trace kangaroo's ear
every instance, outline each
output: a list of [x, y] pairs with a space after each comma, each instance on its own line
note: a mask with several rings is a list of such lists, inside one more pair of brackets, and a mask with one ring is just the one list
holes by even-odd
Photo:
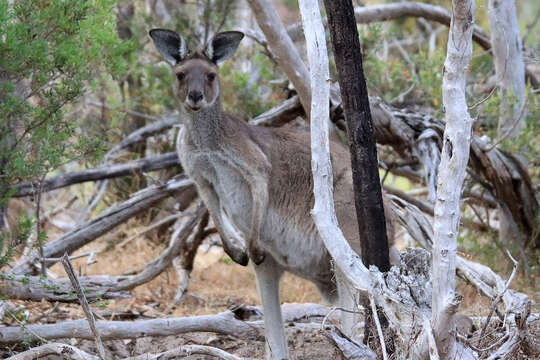
[[157, 49], [164, 58], [173, 65], [178, 63], [183, 60], [189, 51], [183, 38], [175, 32], [170, 30], [162, 29], [152, 29], [149, 34], [153, 41]]
[[219, 65], [233, 56], [237, 49], [241, 40], [243, 39], [244, 35], [242, 32], [234, 31], [229, 31], [227, 32], [222, 32], [215, 35], [208, 45], [205, 52], [209, 59], [216, 64]]

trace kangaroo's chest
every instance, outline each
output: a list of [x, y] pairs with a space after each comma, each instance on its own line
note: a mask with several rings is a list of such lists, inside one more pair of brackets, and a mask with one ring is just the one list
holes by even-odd
[[237, 228], [242, 232], [246, 233], [248, 229], [248, 225], [251, 214], [252, 199], [249, 185], [244, 178], [238, 168], [223, 151], [201, 150], [187, 142], [179, 147], [179, 156], [185, 171], [194, 181], [198, 186], [202, 181], [209, 185], [216, 194], [219, 199], [220, 206], [227, 214]]

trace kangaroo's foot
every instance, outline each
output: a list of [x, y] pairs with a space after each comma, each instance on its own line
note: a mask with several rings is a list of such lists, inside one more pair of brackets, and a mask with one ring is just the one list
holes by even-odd
[[264, 250], [255, 245], [252, 241], [248, 249], [249, 257], [256, 265], [260, 265], [264, 260], [266, 256]]

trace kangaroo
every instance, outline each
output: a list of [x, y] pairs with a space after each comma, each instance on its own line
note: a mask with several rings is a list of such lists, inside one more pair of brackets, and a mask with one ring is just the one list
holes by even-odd
[[[205, 204], [222, 239], [225, 252], [237, 263], [247, 266], [248, 258], [252, 260], [258, 288], [263, 306], [266, 337], [266, 358], [280, 360], [289, 358], [279, 299], [279, 282], [284, 270], [314, 282], [325, 301], [353, 309], [354, 301], [351, 294], [331, 266], [331, 259], [317, 230], [310, 213], [314, 203], [309, 132], [290, 129], [268, 128], [253, 126], [224, 112], [220, 97], [219, 65], [234, 55], [244, 35], [240, 32], [232, 31], [219, 33], [201, 50], [191, 51], [182, 37], [170, 30], [154, 29], [149, 32], [158, 51], [170, 63], [175, 76], [174, 93], [184, 114], [184, 125], [178, 136], [177, 151], [185, 172], [195, 183], [200, 196]], [[359, 254], [361, 248], [355, 209], [349, 151], [341, 144], [331, 141], [331, 157], [333, 165], [335, 209], [339, 224], [352, 248]], [[353, 326], [350, 318], [348, 326]]]

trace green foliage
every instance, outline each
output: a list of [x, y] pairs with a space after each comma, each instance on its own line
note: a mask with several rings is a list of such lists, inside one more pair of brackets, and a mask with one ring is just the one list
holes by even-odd
[[98, 72], [104, 70], [116, 75], [125, 69], [121, 55], [126, 49], [126, 44], [121, 43], [116, 36], [114, 12], [112, 8], [114, 1], [108, 0], [78, 1], [57, 0], [43, 1], [15, 1], [11, 7], [7, 0], [0, 0], [0, 54], [0, 71], [2, 78], [0, 92], [0, 191], [5, 191], [5, 186], [15, 182], [34, 179], [70, 160], [80, 156], [94, 154], [99, 147], [99, 138], [74, 137], [77, 123], [64, 117], [63, 109], [78, 99], [85, 91], [85, 86]]
[[[224, 103], [225, 110], [232, 112], [246, 119], [252, 118], [262, 113], [277, 104], [275, 97], [269, 96], [265, 97], [260, 93], [264, 92], [262, 84], [268, 84], [275, 76], [273, 70], [273, 65], [267, 57], [260, 53], [251, 57], [254, 69], [253, 73], [258, 74], [256, 79], [252, 78], [252, 74], [246, 72], [240, 71], [235, 67], [233, 62], [228, 62], [223, 65], [220, 71], [221, 85], [221, 96]], [[268, 92], [273, 92], [272, 87], [264, 89]]]
[[407, 94], [411, 97], [428, 106], [440, 107], [442, 103], [442, 71], [445, 54], [442, 48], [437, 48], [431, 55], [422, 45], [416, 52], [403, 57], [389, 56], [385, 61], [381, 60], [382, 46], [383, 40], [395, 36], [394, 31], [383, 32], [381, 24], [363, 26], [359, 28], [363, 54], [363, 63], [366, 80], [370, 93], [381, 97], [388, 102], [402, 101], [403, 94]]
[[[88, 85], [103, 71], [115, 76], [125, 70], [125, 62], [122, 56], [130, 45], [119, 40], [117, 35], [113, 0], [70, 1], [66, 0], [33, 1], [19, 0], [0, 0], [0, 82], [0, 207], [4, 206], [12, 191], [8, 187], [19, 182], [36, 180], [72, 159], [99, 157], [103, 150], [99, 136], [82, 136], [77, 128], [80, 122], [64, 115], [86, 91]], [[21, 239], [26, 239], [31, 228], [31, 221], [23, 216], [18, 228], [10, 233], [0, 233], [0, 268], [13, 258], [14, 247], [21, 243]], [[40, 232], [37, 239], [39, 244], [44, 243], [48, 234]]]

